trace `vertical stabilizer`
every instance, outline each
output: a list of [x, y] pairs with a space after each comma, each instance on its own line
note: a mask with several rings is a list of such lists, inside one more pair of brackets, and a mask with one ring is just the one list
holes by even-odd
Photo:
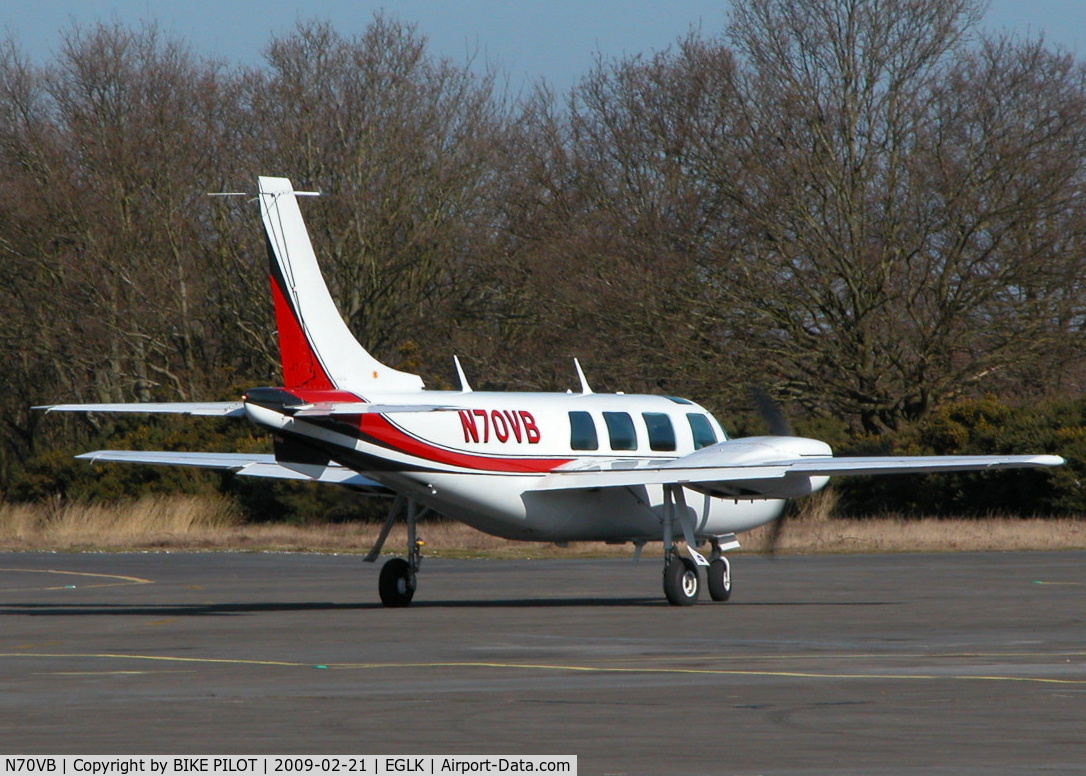
[[421, 377], [392, 369], [377, 361], [354, 338], [337, 309], [320, 272], [291, 182], [286, 178], [260, 177], [258, 181], [261, 213], [268, 242], [271, 281], [284, 382], [286, 389], [348, 390], [358, 393], [412, 391], [424, 389]]

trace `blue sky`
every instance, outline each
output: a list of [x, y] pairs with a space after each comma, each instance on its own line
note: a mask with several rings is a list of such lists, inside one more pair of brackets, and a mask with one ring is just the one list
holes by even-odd
[[[309, 0], [20, 0], [8, 0], [0, 5], [0, 34], [12, 35], [35, 61], [45, 62], [58, 47], [60, 34], [75, 22], [85, 24], [116, 19], [137, 26], [141, 20], [153, 20], [166, 30], [188, 41], [197, 53], [219, 57], [231, 63], [257, 65], [269, 36], [290, 30], [299, 20], [328, 19], [344, 34], [360, 32], [381, 7], [399, 19], [417, 24], [434, 51], [462, 62], [472, 50], [504, 70], [513, 90], [542, 77], [560, 90], [568, 89], [590, 68], [598, 52], [606, 58], [664, 49], [694, 26], [713, 34], [723, 28], [728, 3], [721, 0], [521, 0], [501, 2], [478, 0]], [[990, 29], [1039, 34], [1082, 57], [1086, 56], [1086, 0], [992, 0], [984, 26]]]

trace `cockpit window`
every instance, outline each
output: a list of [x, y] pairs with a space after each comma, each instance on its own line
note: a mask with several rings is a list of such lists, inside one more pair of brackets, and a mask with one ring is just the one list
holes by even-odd
[[712, 424], [707, 416], [699, 413], [688, 413], [687, 416], [692, 432], [695, 450], [718, 443], [718, 439]]
[[676, 438], [674, 428], [668, 415], [661, 413], [646, 413], [642, 414], [648, 431], [650, 449], [654, 451], [674, 451], [676, 447]]
[[637, 450], [637, 444], [636, 431], [631, 416], [624, 412], [604, 412], [603, 416], [607, 427], [612, 450]]
[[569, 415], [571, 430], [571, 450], [597, 450], [599, 445], [595, 424], [590, 413], [583, 411], [570, 411]]

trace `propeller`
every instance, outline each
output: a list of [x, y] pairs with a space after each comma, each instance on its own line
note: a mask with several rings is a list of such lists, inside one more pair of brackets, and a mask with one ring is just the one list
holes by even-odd
[[[753, 385], [749, 390], [751, 398], [759, 415], [772, 436], [795, 436], [791, 425], [779, 404], [774, 400], [762, 389]], [[770, 557], [775, 555], [783, 533], [785, 523], [789, 515], [793, 510], [793, 501], [787, 500], [781, 512], [770, 527], [769, 550]]]
[[791, 425], [781, 408], [764, 390], [758, 387], [750, 387], [751, 398], [761, 418], [768, 428], [770, 434], [774, 436], [795, 436]]

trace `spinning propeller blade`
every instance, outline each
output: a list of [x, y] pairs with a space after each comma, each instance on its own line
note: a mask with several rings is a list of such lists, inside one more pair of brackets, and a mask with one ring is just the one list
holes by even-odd
[[[760, 416], [767, 427], [772, 436], [795, 436], [791, 425], [778, 403], [771, 398], [764, 390], [758, 387], [750, 387], [750, 396]], [[793, 510], [790, 500], [784, 507], [780, 514], [770, 526], [769, 555], [774, 556], [779, 545], [787, 516]]]

